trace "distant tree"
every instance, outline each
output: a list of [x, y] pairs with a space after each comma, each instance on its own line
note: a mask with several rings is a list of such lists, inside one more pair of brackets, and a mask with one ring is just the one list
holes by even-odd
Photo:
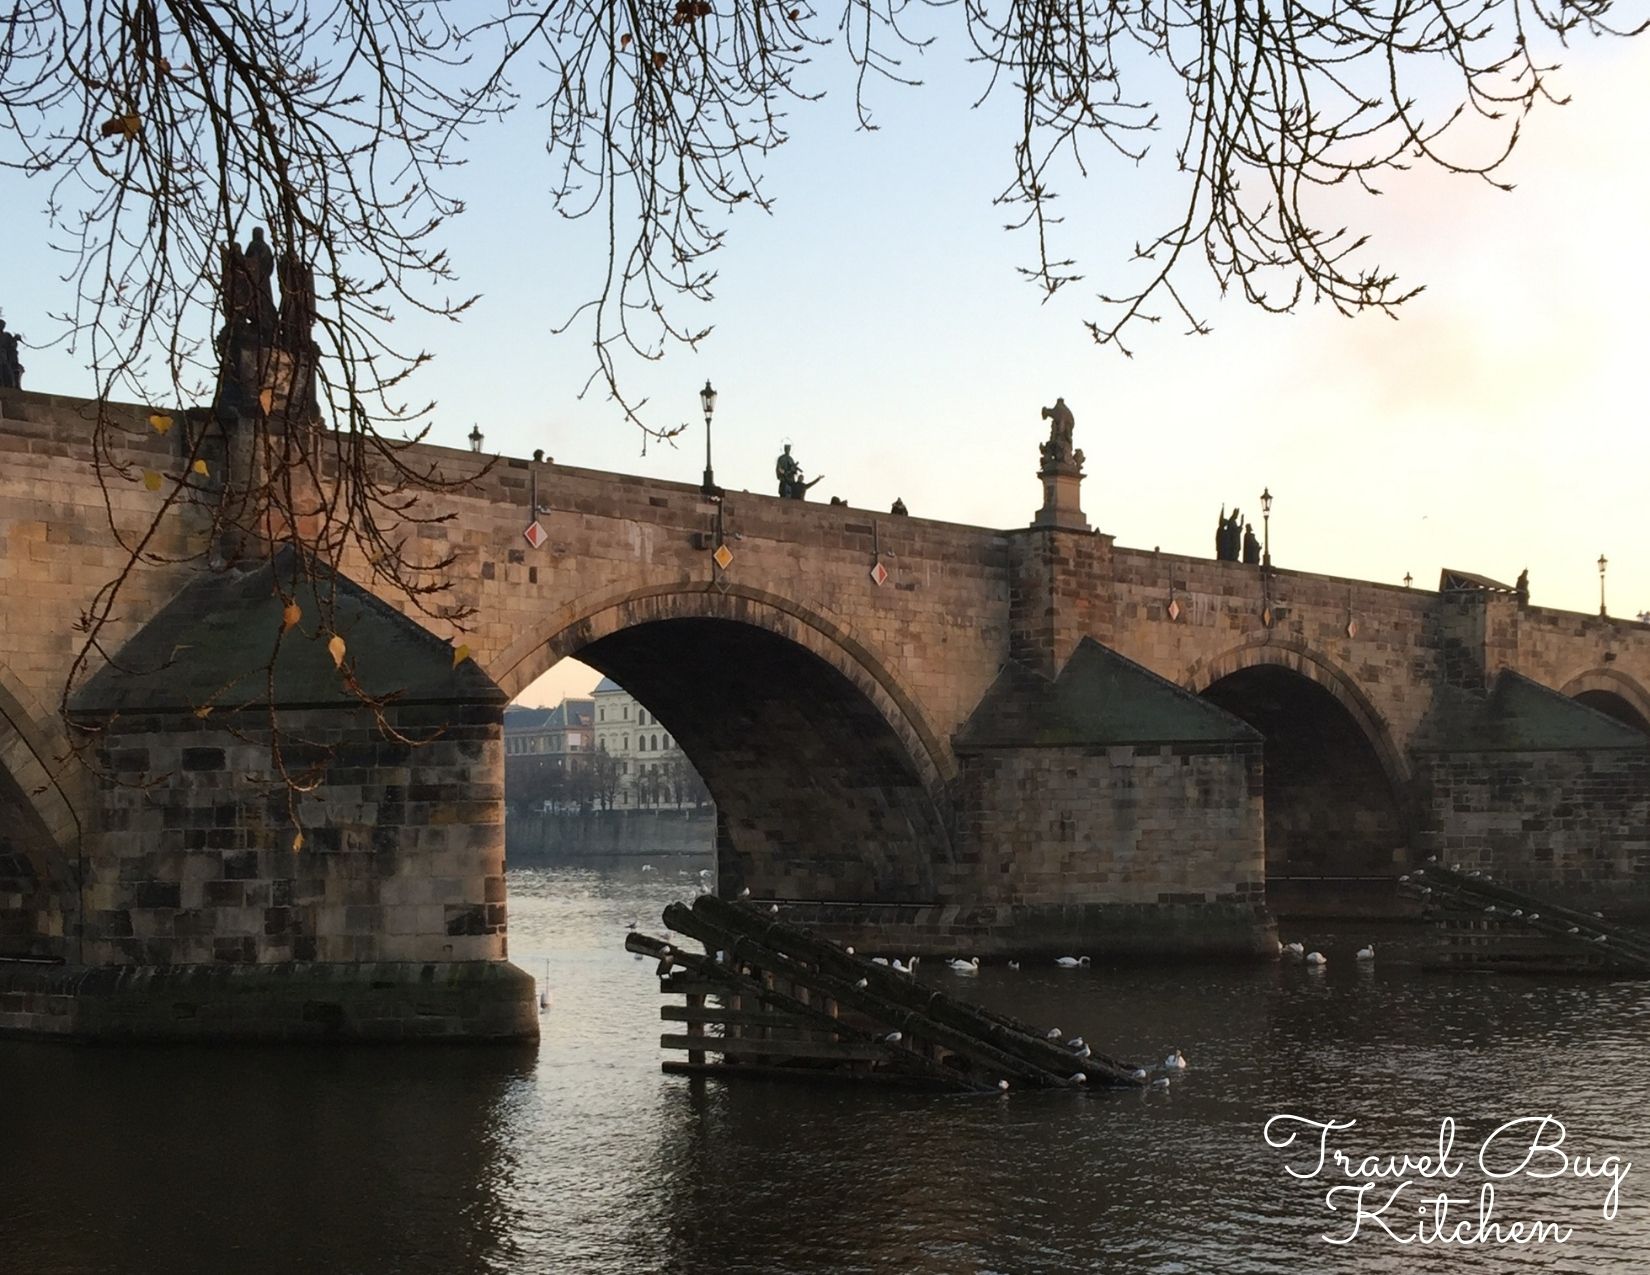
[[554, 756], [527, 753], [506, 756], [505, 773], [505, 798], [520, 814], [542, 809], [546, 803], [557, 803], [566, 799], [566, 775]]
[[602, 809], [611, 810], [617, 802], [621, 773], [619, 761], [607, 751], [603, 743], [589, 757], [589, 769], [593, 796], [600, 804]]

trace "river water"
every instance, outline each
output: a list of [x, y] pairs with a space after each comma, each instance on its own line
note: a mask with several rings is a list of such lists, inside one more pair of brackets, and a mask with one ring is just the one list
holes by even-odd
[[[1650, 983], [1444, 975], [1350, 959], [1365, 934], [1307, 934], [1332, 957], [1320, 974], [1295, 966], [987, 971], [969, 980], [938, 970], [925, 977], [1036, 1022], [1082, 1033], [1107, 1053], [1153, 1061], [1180, 1047], [1191, 1066], [1167, 1091], [962, 1097], [791, 1082], [721, 1084], [660, 1074], [658, 995], [651, 968], [621, 950], [628, 918], [656, 931], [660, 907], [690, 891], [698, 863], [661, 859], [656, 869], [521, 871], [511, 873], [511, 952], [554, 991], [538, 1049], [84, 1048], [0, 1040], [0, 1275], [297, 1272], [797, 1272], [1029, 1273], [1650, 1271]], [[1338, 1170], [1296, 1179], [1316, 1168], [1320, 1133], [1303, 1124], [1292, 1148], [1266, 1145], [1269, 1116], [1358, 1122], [1325, 1135], [1331, 1153], [1437, 1155], [1443, 1119], [1457, 1122], [1444, 1180], [1411, 1171], [1380, 1219], [1361, 1218], [1347, 1192], [1325, 1207]], [[1476, 1240], [1483, 1184], [1495, 1187], [1491, 1223], [1546, 1222], [1570, 1229], [1563, 1243], [1430, 1243], [1439, 1192], [1452, 1196], [1445, 1233]], [[1550, 1116], [1563, 1124], [1510, 1126], [1479, 1152], [1491, 1131], [1521, 1117]], [[1383, 1178], [1362, 1202], [1374, 1214], [1398, 1185]]]

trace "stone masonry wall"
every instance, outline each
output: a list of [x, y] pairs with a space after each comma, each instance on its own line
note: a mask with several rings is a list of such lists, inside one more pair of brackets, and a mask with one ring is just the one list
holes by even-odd
[[1169, 744], [1075, 748], [988, 749], [966, 760], [961, 786], [959, 830], [959, 881], [950, 893], [956, 901], [989, 900], [998, 905], [1173, 904], [1262, 901], [1265, 879], [1261, 744], [1234, 745]]
[[284, 789], [271, 786], [267, 723], [253, 712], [242, 718], [134, 717], [115, 720], [101, 749], [105, 763], [123, 775], [171, 776], [150, 786], [106, 786], [99, 795], [101, 830], [88, 857], [86, 964], [273, 963], [291, 961], [455, 961], [501, 959], [505, 954], [502, 798], [502, 730], [497, 706], [460, 708], [450, 704], [394, 708], [389, 718], [400, 733], [419, 739], [442, 727], [434, 742], [415, 746], [384, 737], [366, 712], [353, 708], [282, 712], [283, 732], [304, 745], [287, 751], [294, 772], [327, 759], [323, 784], [301, 799], [304, 843], [295, 851]]
[[1650, 750], [1623, 749], [1582, 752], [1467, 752], [1425, 755], [1419, 768], [1419, 783], [1433, 832], [1423, 837], [1422, 849], [1450, 867], [1481, 871], [1498, 880], [1539, 893], [1550, 892], [1572, 906], [1650, 911]]

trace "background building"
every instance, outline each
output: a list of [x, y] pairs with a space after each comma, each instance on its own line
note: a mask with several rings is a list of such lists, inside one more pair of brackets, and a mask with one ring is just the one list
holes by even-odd
[[597, 756], [593, 761], [598, 799], [605, 808], [686, 808], [710, 804], [707, 788], [671, 735], [645, 706], [616, 682], [604, 677], [591, 694], [595, 712], [594, 737]]
[[590, 758], [595, 748], [592, 699], [568, 697], [552, 708], [509, 707], [504, 714], [506, 800], [519, 807], [549, 808], [582, 807], [591, 803]]

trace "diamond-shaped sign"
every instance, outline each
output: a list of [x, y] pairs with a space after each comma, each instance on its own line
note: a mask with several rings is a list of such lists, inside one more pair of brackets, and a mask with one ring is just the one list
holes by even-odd
[[538, 549], [548, 538], [548, 534], [536, 519], [527, 526], [522, 535], [533, 549]]
[[1167, 608], [1167, 613], [1171, 622], [1177, 621], [1181, 611], [1178, 600], [1171, 599]]
[[1353, 639], [1357, 636], [1358, 626], [1356, 619], [1349, 619], [1346, 628], [1346, 634], [1349, 639]]
[[889, 576], [889, 573], [880, 561], [874, 564], [869, 573], [870, 577], [875, 584], [880, 587], [885, 583]]
[[718, 546], [713, 555], [713, 560], [721, 570], [726, 571], [733, 560], [733, 555], [725, 543]]
[[1261, 617], [1264, 625], [1269, 628], [1273, 626], [1274, 617], [1271, 608], [1268, 606], [1263, 609]]

